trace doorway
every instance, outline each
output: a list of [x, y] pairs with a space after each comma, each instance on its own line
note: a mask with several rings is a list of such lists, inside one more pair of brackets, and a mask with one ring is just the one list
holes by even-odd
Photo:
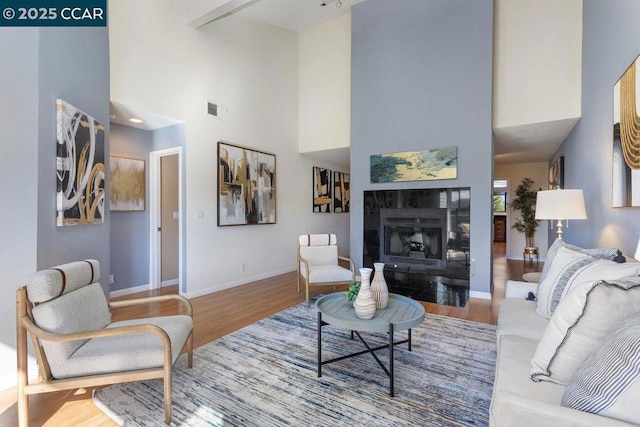
[[173, 147], [150, 152], [150, 283], [152, 289], [159, 289], [163, 286], [178, 285], [180, 294], [184, 292], [184, 273], [183, 218], [182, 147]]

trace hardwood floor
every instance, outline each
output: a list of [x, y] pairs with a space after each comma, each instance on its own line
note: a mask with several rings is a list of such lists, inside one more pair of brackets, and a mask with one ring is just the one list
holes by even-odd
[[[196, 347], [202, 345], [305, 300], [303, 291], [298, 295], [296, 288], [296, 273], [292, 272], [256, 282], [192, 299], [194, 310], [194, 343]], [[91, 389], [77, 390], [37, 395], [30, 397], [30, 418], [32, 426], [112, 426], [116, 424], [94, 406], [91, 399]], [[497, 243], [494, 247], [494, 283], [493, 298], [489, 300], [470, 298], [466, 306], [462, 308], [424, 303], [426, 312], [484, 323], [496, 324], [497, 318], [498, 303], [504, 298], [504, 285], [508, 279], [521, 280], [522, 274], [529, 271], [540, 271], [542, 264], [533, 263], [505, 259], [505, 245]], [[17, 426], [16, 390], [12, 389], [0, 393], [0, 426]], [[155, 304], [144, 310], [130, 310], [121, 309], [113, 313], [113, 320], [120, 320], [124, 318], [157, 316], [161, 313], [176, 313], [178, 309], [175, 303], [171, 304]], [[157, 292], [145, 292], [127, 296], [119, 299], [148, 296], [148, 295], [177, 292], [176, 287], [169, 287]], [[310, 295], [333, 292], [332, 287], [313, 287]]]

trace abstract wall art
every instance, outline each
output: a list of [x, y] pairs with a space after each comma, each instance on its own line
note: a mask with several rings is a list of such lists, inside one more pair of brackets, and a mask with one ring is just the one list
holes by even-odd
[[640, 56], [638, 56], [623, 74], [614, 87], [613, 129], [612, 190], [612, 207], [635, 207], [640, 206]]
[[257, 224], [276, 224], [276, 159], [275, 155], [219, 141], [218, 146], [218, 226], [248, 225]]
[[549, 189], [564, 189], [564, 155], [555, 160], [549, 169], [549, 180], [548, 185]]
[[330, 170], [318, 167], [313, 167], [313, 212], [331, 212], [332, 194], [332, 187], [331, 183], [332, 179], [332, 171]]
[[453, 179], [457, 178], [457, 147], [450, 147], [448, 148], [401, 152], [373, 155], [370, 158], [370, 178], [372, 183], [382, 183], [411, 181]]
[[58, 226], [104, 223], [105, 170], [104, 137], [105, 129], [104, 125], [84, 112], [62, 100], [58, 99], [55, 104], [57, 113], [56, 120], [56, 172], [57, 176], [56, 205], [57, 214], [56, 221]]
[[110, 156], [110, 190], [109, 195], [111, 211], [144, 211], [145, 207], [145, 164], [144, 160], [113, 156]]
[[337, 213], [346, 213], [350, 211], [350, 187], [349, 174], [335, 171], [334, 174], [333, 207], [333, 211]]

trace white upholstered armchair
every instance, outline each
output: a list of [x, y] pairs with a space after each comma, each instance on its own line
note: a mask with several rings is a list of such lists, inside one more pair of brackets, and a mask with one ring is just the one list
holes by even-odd
[[[334, 285], [350, 284], [355, 281], [355, 269], [353, 261], [350, 258], [338, 256], [337, 239], [336, 234], [306, 234], [299, 236], [298, 242], [297, 265], [298, 273], [297, 277], [298, 293], [300, 292], [300, 279], [304, 279], [306, 291], [306, 301], [308, 307], [309, 305], [309, 287], [314, 285], [319, 286]], [[349, 263], [350, 269], [339, 266], [339, 260], [343, 260]]]
[[[86, 260], [69, 263], [37, 272], [28, 277], [26, 286], [17, 290], [18, 413], [20, 426], [29, 425], [28, 396], [32, 394], [159, 378], [164, 380], [164, 395], [165, 423], [171, 422], [171, 400], [172, 366], [183, 351], [188, 353], [188, 366], [192, 367], [193, 339], [192, 306], [186, 298], [178, 295], [168, 295], [108, 303], [101, 286], [98, 282], [100, 273], [98, 260]], [[178, 300], [183, 314], [112, 322], [110, 308], [165, 301]], [[27, 353], [27, 331], [31, 336], [39, 368], [39, 379], [29, 383]]]

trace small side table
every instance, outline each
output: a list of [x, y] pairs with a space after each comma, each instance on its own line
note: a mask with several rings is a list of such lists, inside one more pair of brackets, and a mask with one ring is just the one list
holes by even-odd
[[523, 273], [522, 279], [527, 282], [536, 283], [538, 283], [540, 278], [541, 274], [540, 272], [529, 272], [524, 274]]
[[539, 262], [539, 255], [538, 248], [536, 247], [525, 247], [523, 253], [523, 263], [525, 263], [527, 255], [529, 257], [529, 261], [532, 262], [533, 255], [534, 257], [535, 255], [536, 263], [537, 265]]

